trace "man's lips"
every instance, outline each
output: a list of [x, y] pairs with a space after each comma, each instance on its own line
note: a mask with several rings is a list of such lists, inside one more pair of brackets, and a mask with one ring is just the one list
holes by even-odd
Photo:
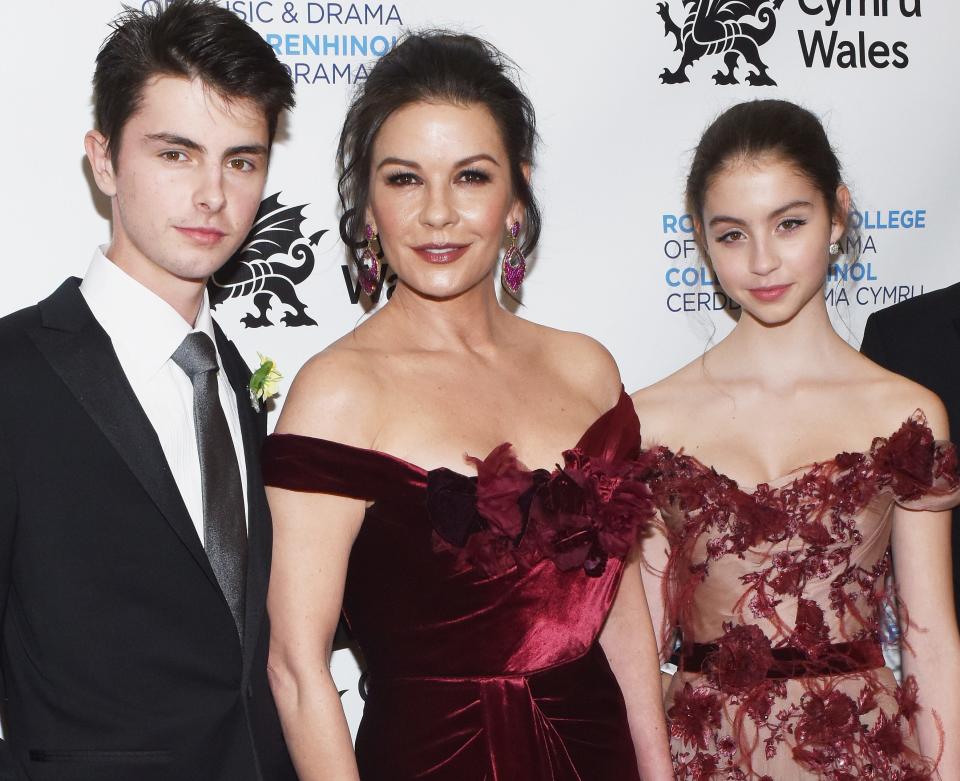
[[789, 283], [782, 285], [777, 285], [753, 288], [748, 291], [756, 298], [762, 301], [768, 302], [778, 300], [791, 286]]
[[182, 234], [199, 244], [206, 245], [213, 245], [218, 243], [226, 234], [218, 229], [206, 227], [176, 226], [176, 229]]
[[470, 245], [462, 244], [444, 243], [446, 244], [425, 244], [413, 247], [413, 250], [423, 259], [430, 263], [437, 264], [445, 264], [453, 262], [460, 258], [466, 251]]

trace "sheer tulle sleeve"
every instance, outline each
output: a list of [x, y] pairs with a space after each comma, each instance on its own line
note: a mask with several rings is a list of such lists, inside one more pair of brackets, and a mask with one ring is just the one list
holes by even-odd
[[426, 488], [427, 476], [426, 472], [402, 460], [378, 451], [354, 447], [327, 440], [292, 434], [273, 434], [266, 438], [262, 453], [262, 467], [265, 485], [303, 492], [324, 493], [371, 501], [390, 499], [421, 499]]

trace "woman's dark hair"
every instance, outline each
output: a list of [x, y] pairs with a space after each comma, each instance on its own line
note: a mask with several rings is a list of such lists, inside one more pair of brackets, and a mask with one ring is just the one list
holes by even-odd
[[112, 160], [116, 166], [122, 131], [129, 118], [138, 110], [145, 83], [154, 76], [167, 75], [199, 80], [224, 99], [248, 99], [257, 104], [265, 114], [271, 144], [281, 112], [294, 106], [294, 87], [289, 73], [263, 38], [233, 13], [209, 0], [172, 0], [165, 8], [156, 0], [151, 14], [128, 7], [112, 24], [113, 29], [98, 53], [93, 81], [95, 126], [108, 140]]
[[831, 215], [837, 212], [837, 189], [842, 183], [841, 166], [819, 119], [811, 112], [791, 102], [780, 100], [757, 100], [737, 104], [723, 112], [705, 131], [696, 149], [686, 185], [686, 209], [697, 220], [701, 222], [706, 191], [714, 178], [728, 163], [769, 154], [782, 158], [813, 183], [824, 197]]
[[362, 247], [368, 202], [372, 151], [374, 139], [388, 117], [402, 107], [419, 102], [440, 102], [461, 105], [479, 104], [485, 106], [498, 125], [507, 154], [514, 196], [524, 205], [526, 213], [519, 244], [526, 254], [536, 246], [541, 230], [541, 217], [538, 205], [522, 168], [532, 163], [537, 136], [534, 108], [515, 80], [516, 66], [490, 43], [472, 36], [439, 30], [410, 34], [376, 63], [351, 103], [342, 128], [337, 153], [339, 177], [338, 190], [344, 213], [340, 228], [342, 239], [358, 255]]

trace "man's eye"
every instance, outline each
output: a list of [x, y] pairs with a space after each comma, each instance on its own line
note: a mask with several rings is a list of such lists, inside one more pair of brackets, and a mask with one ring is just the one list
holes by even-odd
[[174, 150], [169, 150], [161, 153], [160, 157], [166, 161], [173, 162], [185, 161], [187, 158], [186, 154], [180, 151]]
[[228, 166], [233, 169], [239, 171], [251, 171], [255, 170], [254, 164], [248, 160], [240, 158], [232, 159], [228, 162]]

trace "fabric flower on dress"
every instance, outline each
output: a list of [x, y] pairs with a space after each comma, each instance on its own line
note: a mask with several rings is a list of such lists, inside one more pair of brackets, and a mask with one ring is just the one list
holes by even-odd
[[614, 460], [590, 456], [578, 448], [563, 452], [564, 464], [551, 473], [541, 469], [529, 471], [517, 460], [508, 442], [494, 449], [485, 459], [467, 458], [477, 469], [477, 478], [468, 478], [445, 469], [435, 470], [428, 475], [427, 507], [440, 542], [457, 549], [463, 561], [476, 565], [489, 575], [497, 575], [515, 566], [530, 567], [547, 557], [562, 571], [583, 568], [588, 575], [600, 577], [610, 556], [622, 559], [647, 529], [656, 509], [646, 479], [656, 460], [650, 455]]
[[642, 477], [652, 460], [609, 461], [592, 457], [575, 448], [564, 452], [564, 465], [551, 475], [542, 488], [535, 494], [531, 507], [531, 532], [536, 538], [538, 548], [563, 571], [581, 567], [590, 575], [599, 576], [604, 571], [608, 557], [623, 558], [647, 527], [655, 511], [652, 495]]
[[872, 452], [875, 467], [885, 474], [890, 484], [898, 496], [904, 499], [917, 499], [932, 485], [934, 477], [935, 445], [933, 436], [922, 415], [915, 415], [904, 423], [898, 431], [885, 440], [881, 439], [875, 440]]
[[686, 745], [706, 750], [713, 734], [721, 726], [721, 699], [718, 693], [707, 687], [699, 687], [695, 689], [687, 682], [683, 689], [676, 693], [673, 704], [668, 713], [671, 735], [679, 739]]
[[707, 657], [704, 663], [704, 667], [708, 680], [721, 691], [732, 694], [746, 694], [767, 680], [767, 674], [774, 662], [770, 641], [759, 627], [753, 624], [734, 626], [728, 623], [724, 625], [725, 633], [717, 642], [718, 648]]

